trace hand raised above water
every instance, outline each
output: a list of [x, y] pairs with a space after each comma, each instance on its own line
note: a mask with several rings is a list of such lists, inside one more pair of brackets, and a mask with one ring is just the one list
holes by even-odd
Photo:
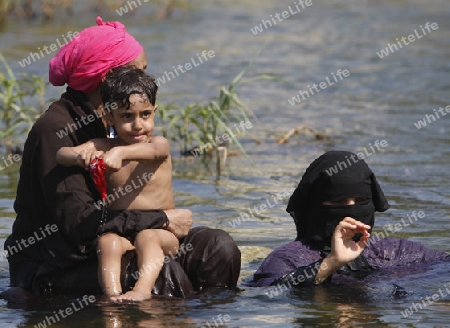
[[[336, 227], [333, 234], [331, 242], [331, 252], [327, 257], [323, 259], [315, 279], [316, 284], [321, 283], [336, 271], [344, 265], [358, 257], [364, 249], [369, 239], [370, 235], [368, 230], [372, 227], [350, 217], [345, 217]], [[358, 242], [356, 242], [352, 239], [357, 233], [361, 233], [362, 236]]]
[[[332, 237], [331, 246], [330, 258], [333, 258], [337, 263], [341, 263], [343, 265], [353, 260], [359, 256], [367, 244], [370, 235], [368, 230], [372, 227], [350, 217], [345, 217], [336, 227]], [[356, 242], [352, 239], [357, 233], [361, 233], [362, 236], [358, 242]]]

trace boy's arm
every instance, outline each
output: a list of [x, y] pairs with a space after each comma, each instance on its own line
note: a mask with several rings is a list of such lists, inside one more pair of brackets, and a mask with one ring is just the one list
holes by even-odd
[[83, 144], [73, 147], [62, 147], [57, 151], [56, 157], [57, 163], [66, 166], [75, 166], [88, 167], [91, 160], [97, 156], [98, 157], [102, 155], [106, 145], [104, 139], [93, 139]]
[[152, 137], [151, 142], [145, 143], [139, 143], [122, 146], [116, 146], [106, 153], [104, 154], [103, 159], [106, 166], [114, 170], [119, 170], [122, 166], [122, 161], [126, 160], [147, 161], [164, 160], [168, 158], [170, 154], [170, 145], [168, 140], [161, 136]]

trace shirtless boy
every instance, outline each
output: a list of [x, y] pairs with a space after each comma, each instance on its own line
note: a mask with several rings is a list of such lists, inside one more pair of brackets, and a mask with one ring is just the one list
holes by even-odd
[[[172, 170], [169, 141], [161, 136], [153, 136], [155, 112], [158, 108], [155, 104], [157, 89], [154, 79], [141, 70], [133, 66], [125, 66], [116, 69], [108, 74], [101, 88], [102, 100], [104, 104], [117, 104], [113, 108], [117, 108], [106, 115], [107, 124], [114, 128], [117, 138], [111, 139], [95, 139], [76, 147], [62, 147], [57, 154], [58, 163], [67, 166], [81, 166], [87, 168], [94, 158], [102, 157], [107, 170], [108, 189], [107, 206], [112, 209], [138, 210], [142, 211], [159, 209], [166, 210], [175, 208], [172, 189]], [[151, 298], [151, 291], [162, 267], [165, 255], [178, 253], [179, 241], [171, 232], [161, 229], [146, 229], [138, 233], [133, 244], [127, 239], [110, 232], [99, 237], [97, 252], [99, 261], [98, 276], [103, 292], [114, 300], [130, 300], [137, 301]], [[126, 251], [134, 249], [137, 253], [139, 277], [133, 289], [123, 294], [120, 282], [121, 257]], [[130, 189], [131, 185], [140, 187]], [[120, 197], [109, 197], [115, 194]]]

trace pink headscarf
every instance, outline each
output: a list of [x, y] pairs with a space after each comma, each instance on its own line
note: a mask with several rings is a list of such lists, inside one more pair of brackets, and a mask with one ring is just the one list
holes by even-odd
[[124, 25], [119, 22], [103, 22], [101, 17], [97, 17], [96, 22], [98, 26], [89, 27], [81, 31], [77, 37], [75, 37], [60, 49], [54, 58], [50, 61], [49, 76], [49, 81], [56, 86], [61, 86], [67, 83], [71, 87], [76, 90], [88, 93], [95, 91], [101, 84], [103, 77], [112, 69], [126, 64], [136, 59], [142, 53], [143, 48], [131, 35], [127, 33]]

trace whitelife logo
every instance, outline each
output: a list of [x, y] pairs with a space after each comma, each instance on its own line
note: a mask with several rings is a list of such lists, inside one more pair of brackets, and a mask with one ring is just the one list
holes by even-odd
[[79, 37], [79, 32], [75, 32], [69, 31], [65, 37], [64, 33], [62, 36], [65, 43], [60, 42], [59, 38], [56, 39], [56, 43], [53, 43], [49, 46], [43, 46], [42, 49], [38, 46], [38, 52], [30, 52], [27, 58], [20, 61], [18, 61], [19, 65], [23, 68], [30, 65], [34, 62], [41, 59], [47, 55], [51, 54], [55, 52], [71, 41], [73, 39]]

